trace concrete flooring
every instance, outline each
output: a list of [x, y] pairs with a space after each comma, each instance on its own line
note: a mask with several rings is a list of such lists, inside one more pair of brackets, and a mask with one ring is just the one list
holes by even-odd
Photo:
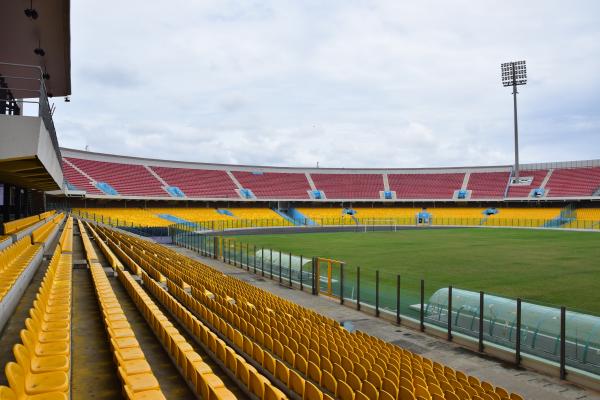
[[[160, 343], [148, 324], [123, 286], [110, 272], [109, 277], [109, 282], [127, 318], [145, 356], [166, 398], [187, 400], [196, 398]], [[110, 365], [104, 366], [104, 362], [86, 357], [85, 362], [81, 364], [81, 368], [75, 369], [73, 377], [73, 399], [89, 399], [93, 391], [105, 392], [108, 396], [94, 397], [108, 399], [121, 398], [121, 383], [117, 379], [116, 384], [109, 385], [106, 381], [96, 383], [95, 376], [96, 371], [100, 372], [102, 367], [108, 367], [115, 375], [117, 370], [115, 364], [111, 361]], [[92, 356], [99, 348], [111, 350], [103, 325], [99, 327], [94, 327], [95, 331], [90, 333], [94, 336], [99, 336], [98, 328], [105, 341], [95, 338], [90, 347], [74, 346], [74, 354], [80, 353], [80, 357], [87, 352], [91, 352]], [[100, 264], [106, 269], [112, 269], [97, 245], [92, 239], [92, 244], [98, 256]], [[86, 274], [91, 285], [92, 283], [91, 274], [87, 268], [80, 271]], [[102, 315], [99, 309], [91, 316], [101, 321]], [[92, 286], [91, 301], [98, 303]], [[112, 390], [113, 394], [118, 389], [118, 394], [108, 395]]]
[[237, 278], [334, 319], [338, 321], [351, 321], [355, 328], [429, 358], [522, 395], [528, 400], [591, 399], [600, 399], [600, 393], [533, 371], [515, 367], [464, 348], [450, 342], [410, 329], [344, 306], [324, 296], [313, 296], [308, 293], [282, 286], [278, 282], [269, 280], [213, 259], [202, 257], [190, 250], [175, 246], [168, 246], [174, 250], [189, 257], [203, 262], [227, 274]]
[[91, 276], [86, 264], [77, 265], [77, 263], [85, 260], [82, 241], [79, 235], [78, 225], [74, 223], [73, 254], [73, 261], [76, 266], [73, 271], [72, 350], [72, 399], [118, 399], [122, 398], [121, 390], [122, 386], [119, 379], [102, 318]]

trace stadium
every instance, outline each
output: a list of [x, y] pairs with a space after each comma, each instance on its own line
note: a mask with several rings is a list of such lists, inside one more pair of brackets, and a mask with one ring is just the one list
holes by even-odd
[[441, 400], [600, 399], [600, 159], [520, 163], [518, 154], [516, 100], [518, 62], [502, 72], [502, 80], [509, 76], [515, 101], [515, 164], [412, 167], [311, 167], [288, 164], [271, 165], [216, 162], [193, 160], [120, 154], [118, 142], [109, 153], [66, 147], [54, 118], [56, 99], [71, 96], [71, 5], [69, 1], [33, 2], [19, 0], [0, 4], [0, 33], [15, 40], [0, 48], [0, 394], [0, 399], [240, 399]]

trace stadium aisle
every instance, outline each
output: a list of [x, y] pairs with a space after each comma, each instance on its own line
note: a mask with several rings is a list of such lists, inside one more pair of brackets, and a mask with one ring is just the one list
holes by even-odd
[[[72, 395], [74, 399], [92, 398], [97, 399], [116, 399], [121, 398], [121, 386], [113, 360], [102, 320], [102, 315], [95, 296], [94, 288], [89, 270], [84, 265], [78, 268], [74, 265], [73, 276], [73, 344], [72, 360], [73, 366]], [[73, 253], [73, 261], [85, 260], [82, 242], [77, 224], [74, 224]]]
[[[109, 281], [114, 292], [126, 316], [155, 377], [158, 381], [163, 394], [169, 399], [195, 399], [195, 397], [163, 348], [128, 294], [116, 277], [109, 277]], [[91, 242], [98, 256], [100, 264], [104, 267], [110, 268], [108, 262], [96, 243], [92, 240]], [[116, 368], [113, 363], [112, 368], [116, 373]], [[106, 345], [108, 349], [108, 339], [106, 338]], [[119, 381], [119, 389], [122, 387]], [[101, 331], [104, 332], [103, 326]]]
[[600, 393], [579, 387], [571, 383], [530, 370], [515, 368], [511, 365], [466, 349], [455, 344], [381, 319], [345, 306], [340, 306], [338, 301], [324, 296], [317, 296], [281, 285], [275, 280], [259, 277], [246, 271], [210, 258], [204, 258], [190, 250], [175, 246], [166, 246], [171, 249], [191, 258], [198, 260], [226, 274], [268, 291], [338, 321], [351, 321], [355, 328], [433, 360], [489, 381], [522, 395], [529, 400], [554, 400], [571, 399], [600, 400]]

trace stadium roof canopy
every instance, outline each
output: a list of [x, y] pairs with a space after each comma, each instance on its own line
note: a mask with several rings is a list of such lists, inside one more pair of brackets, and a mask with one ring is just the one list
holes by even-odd
[[9, 183], [22, 187], [40, 190], [54, 190], [62, 188], [64, 181], [61, 166], [61, 157], [52, 116], [53, 107], [47, 97], [71, 95], [70, 24], [70, 0], [1, 0], [0, 8], [0, 74], [0, 182]]
[[[53, 96], [66, 96], [71, 94], [70, 53], [70, 0], [46, 0], [42, 1], [18, 0], [6, 0], [0, 2], [0, 37], [3, 43], [0, 47], [0, 62], [16, 64], [33, 65], [41, 67], [44, 73], [48, 73], [50, 77], [45, 83], [49, 94]], [[5, 77], [12, 76], [17, 72], [22, 76], [22, 71], [10, 66], [0, 64], [0, 74]], [[38, 97], [29, 95], [25, 92], [20, 93], [13, 91], [14, 98]], [[24, 11], [31, 8], [37, 13], [37, 18], [28, 17]], [[39, 55], [34, 52], [38, 47], [44, 50], [44, 56]], [[11, 79], [6, 79], [10, 86]]]

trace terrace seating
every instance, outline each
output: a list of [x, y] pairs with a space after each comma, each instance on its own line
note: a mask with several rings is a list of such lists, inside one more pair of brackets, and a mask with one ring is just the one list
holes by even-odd
[[63, 174], [68, 183], [76, 189], [80, 190], [84, 190], [88, 193], [93, 194], [102, 194], [102, 191], [95, 187], [92, 182], [69, 164], [64, 161], [64, 158], [62, 161], [62, 166]]
[[472, 190], [471, 199], [502, 199], [504, 196], [510, 176], [510, 172], [472, 172], [469, 179], [467, 190]]
[[390, 190], [396, 192], [397, 199], [452, 199], [455, 190], [460, 189], [464, 179], [465, 173], [431, 173], [429, 174], [388, 174], [388, 178]]
[[0, 386], [0, 399], [53, 399], [61, 400], [70, 398], [71, 340], [71, 280], [72, 262], [70, 254], [61, 254], [61, 249], [57, 246], [30, 312], [30, 317], [25, 322], [26, 329], [21, 330], [20, 337], [22, 342], [13, 346], [13, 352], [16, 362], [9, 362], [6, 366], [5, 371], [9, 386]]
[[188, 168], [178, 168], [151, 166], [150, 168], [154, 171], [166, 182], [171, 186], [177, 186], [187, 197], [206, 198], [240, 198], [236, 191], [236, 185], [224, 170], [208, 170]]
[[380, 199], [380, 191], [384, 190], [382, 174], [329, 174], [311, 173], [311, 176], [317, 189], [325, 193], [326, 199]]
[[[104, 324], [112, 349], [116, 366], [123, 385], [123, 394], [125, 398], [132, 399], [138, 398], [165, 399], [157, 380], [152, 371], [129, 323], [101, 265], [96, 261], [90, 261], [98, 258], [93, 247], [84, 245], [86, 256], [103, 319]], [[80, 223], [82, 237], [89, 243], [89, 238], [85, 229]]]
[[518, 197], [529, 197], [532, 190], [539, 188], [544, 179], [548, 173], [548, 170], [534, 170], [530, 171], [521, 171], [520, 175], [524, 177], [533, 177], [531, 184], [527, 185], [510, 185], [508, 189], [507, 197], [511, 198]]
[[[237, 352], [265, 370], [268, 378], [286, 386], [288, 390], [305, 399], [335, 398], [344, 399], [460, 399], [477, 398], [509, 400], [522, 398], [473, 377], [361, 332], [352, 333], [341, 327], [339, 323], [235, 278], [221, 273], [202, 263], [192, 260], [164, 247], [102, 228], [107, 236], [141, 266], [144, 281], [152, 291], [165, 291], [155, 280], [165, 282], [173, 296], [163, 302], [167, 307], [182, 310], [174, 313], [181, 316], [181, 320], [189, 319], [189, 312], [174, 299], [184, 304], [200, 322], [208, 328], [207, 333], [201, 328], [199, 336], [213, 342], [220, 338]], [[216, 334], [218, 339], [210, 339], [211, 333]]]
[[16, 281], [41, 249], [39, 244], [32, 244], [30, 237], [25, 237], [0, 252], [0, 302], [11, 289]]
[[18, 231], [37, 223], [41, 220], [38, 215], [34, 215], [29, 217], [23, 218], [8, 222], [3, 223], [3, 230], [5, 234], [12, 234]]
[[239, 219], [256, 220], [265, 220], [276, 221], [282, 223], [285, 221], [284, 218], [271, 209], [263, 207], [238, 207], [234, 208], [228, 208], [227, 210], [231, 212], [235, 218]]
[[157, 216], [158, 213], [153, 212], [149, 210], [138, 208], [90, 208], [84, 209], [74, 208], [73, 213], [87, 219], [89, 219], [106, 224], [124, 226], [124, 225], [131, 226], [132, 224], [135, 226], [167, 226], [173, 224], [172, 222]]
[[600, 167], [592, 167], [588, 168], [555, 169], [545, 187], [548, 192], [547, 197], [570, 197], [591, 196], [594, 192], [600, 188]]
[[186, 221], [194, 222], [215, 221], [231, 220], [235, 218], [229, 215], [220, 213], [214, 208], [185, 207], [187, 208], [152, 208], [147, 210], [155, 215], [164, 214], [168, 214]]
[[161, 183], [142, 165], [134, 164], [127, 164], [99, 161], [67, 157], [67, 160], [76, 166], [98, 182], [105, 182], [115, 189], [121, 195], [157, 197], [167, 197], [168, 193], [161, 187]]
[[304, 173], [268, 172], [260, 172], [260, 173], [244, 171], [232, 171], [233, 174], [243, 187], [252, 190], [257, 199], [308, 199], [308, 193], [311, 189], [305, 174]]
[[504, 208], [500, 208], [498, 213], [490, 216], [481, 225], [492, 226], [541, 227], [550, 221], [560, 216], [561, 208], [554, 207], [544, 208], [510, 208], [506, 207]]
[[355, 221], [350, 215], [344, 214], [342, 208], [313, 208], [299, 207], [295, 209], [306, 217], [310, 219], [315, 223], [319, 225], [354, 225]]
[[47, 222], [43, 225], [32, 231], [31, 238], [32, 243], [46, 244], [53, 236], [58, 229], [58, 225], [62, 220], [63, 214], [57, 214], [53, 219]]

